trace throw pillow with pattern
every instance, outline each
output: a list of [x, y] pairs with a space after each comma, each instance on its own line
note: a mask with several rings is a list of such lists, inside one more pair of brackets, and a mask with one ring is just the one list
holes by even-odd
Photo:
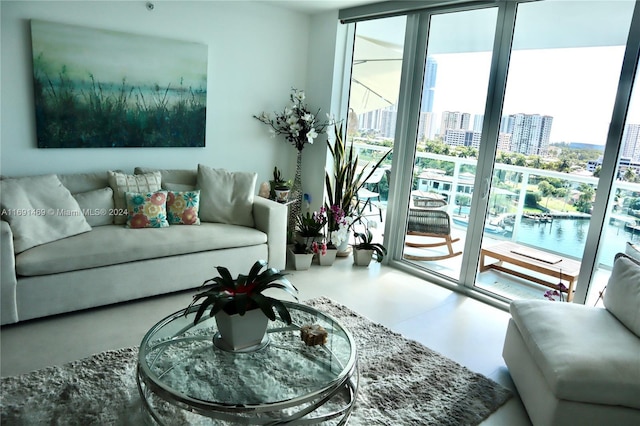
[[167, 198], [167, 191], [157, 191], [144, 193], [126, 192], [125, 195], [127, 205], [128, 217], [126, 223], [126, 227], [131, 228], [161, 228], [170, 226], [167, 220], [166, 202]]
[[169, 224], [197, 225], [201, 224], [198, 215], [199, 210], [200, 190], [194, 190], [192, 191], [168, 191], [167, 198], [167, 215]]

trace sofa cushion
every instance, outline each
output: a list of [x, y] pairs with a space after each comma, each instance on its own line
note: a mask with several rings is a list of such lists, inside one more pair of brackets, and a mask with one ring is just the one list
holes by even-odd
[[125, 192], [136, 192], [140, 193], [157, 191], [161, 189], [161, 176], [160, 172], [155, 172], [137, 175], [130, 175], [118, 172], [109, 171], [108, 176], [109, 186], [114, 190], [114, 205], [115, 209], [114, 220], [114, 224], [125, 224], [128, 217], [126, 210]]
[[140, 228], [161, 228], [170, 226], [167, 220], [166, 202], [167, 200], [167, 191], [156, 191], [144, 193], [126, 192], [125, 197], [127, 205], [128, 219], [127, 217], [126, 227], [135, 229]]
[[544, 301], [540, 300], [518, 300], [511, 303], [510, 312], [533, 358], [540, 369], [549, 387], [558, 398], [571, 401], [617, 405], [640, 408], [640, 359], [640, 340], [605, 309], [570, 303]]
[[640, 336], [640, 262], [628, 257], [619, 255], [616, 258], [612, 272], [608, 281], [604, 297], [604, 305], [617, 319], [638, 336]]
[[198, 216], [200, 199], [200, 190], [195, 190], [193, 191], [168, 191], [167, 198], [167, 211], [168, 221], [171, 224], [194, 225], [200, 225], [200, 220]]
[[250, 227], [254, 227], [253, 210], [253, 201], [257, 174], [245, 172], [229, 172], [223, 169], [215, 169], [199, 164], [197, 185], [201, 192], [200, 217], [201, 221], [232, 224]]
[[91, 227], [87, 222], [77, 202], [73, 197], [68, 189], [64, 187], [58, 177], [53, 175], [45, 175], [6, 179], [0, 181], [0, 188], [2, 212], [3, 219], [10, 223], [13, 236], [15, 253], [19, 253], [36, 246], [85, 232], [90, 231]]
[[[162, 169], [142, 167], [136, 167], [134, 170], [134, 174], [139, 174], [152, 173], [156, 171], [160, 171], [163, 189], [173, 189], [164, 185], [176, 184], [188, 186], [188, 190], [194, 189], [197, 182], [197, 169]], [[183, 190], [182, 188], [177, 190]]]
[[166, 182], [162, 182], [162, 188], [167, 190], [170, 191], [183, 191], [183, 192], [196, 190], [196, 185], [191, 185], [176, 183]]
[[102, 171], [100, 172], [79, 173], [69, 174], [58, 174], [57, 176], [65, 187], [72, 193], [81, 193], [100, 189], [109, 186], [107, 171]]
[[252, 228], [223, 224], [203, 223], [199, 226], [171, 226], [164, 228], [154, 228], [142, 230], [134, 230], [118, 225], [100, 226], [87, 233], [35, 247], [16, 256], [16, 270], [19, 275], [26, 276], [44, 275], [125, 263], [149, 259], [214, 250], [267, 244], [267, 234]]
[[98, 226], [108, 225], [113, 223], [113, 211], [114, 207], [113, 194], [113, 190], [109, 187], [99, 189], [85, 192], [72, 194], [82, 211], [89, 225], [93, 227]]

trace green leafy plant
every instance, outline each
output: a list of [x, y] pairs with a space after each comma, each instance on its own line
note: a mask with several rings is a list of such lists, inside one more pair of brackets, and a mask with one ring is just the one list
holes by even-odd
[[327, 222], [327, 217], [325, 211], [315, 212], [312, 215], [309, 211], [305, 214], [300, 213], [296, 218], [296, 230], [302, 238], [313, 238], [322, 235], [322, 231]]
[[197, 312], [194, 321], [194, 325], [198, 323], [209, 308], [209, 317], [213, 317], [217, 313], [222, 310], [230, 315], [237, 314], [242, 316], [249, 310], [259, 308], [273, 322], [276, 318], [276, 311], [284, 322], [291, 324], [291, 315], [282, 301], [262, 294], [265, 290], [272, 288], [280, 289], [290, 294], [297, 300], [297, 289], [285, 278], [285, 274], [274, 268], [268, 268], [261, 272], [260, 271], [268, 265], [265, 260], [257, 260], [247, 275], [239, 274], [237, 278], [233, 278], [227, 268], [220, 266], [216, 267], [219, 276], [207, 280], [201, 285], [206, 289], [193, 296], [193, 300], [186, 311], [190, 313], [190, 309], [199, 299], [204, 299]]
[[335, 205], [339, 206], [343, 211], [345, 216], [352, 217], [357, 217], [357, 193], [391, 152], [392, 150], [387, 151], [373, 166], [366, 165], [360, 169], [358, 166], [358, 155], [354, 153], [354, 149], [353, 144], [347, 149], [344, 141], [342, 125], [335, 125], [335, 145], [332, 146], [331, 142], [327, 141], [328, 146], [333, 158], [333, 176], [326, 172], [325, 177], [327, 192], [327, 201], [325, 205], [327, 209], [331, 209]]
[[376, 260], [381, 263], [387, 253], [387, 249], [380, 243], [373, 243], [373, 236], [371, 232], [368, 228], [365, 228], [365, 232], [360, 233], [357, 232], [353, 234], [358, 242], [353, 246], [357, 250], [371, 250], [374, 252]]
[[273, 186], [275, 190], [287, 190], [291, 188], [291, 182], [286, 180], [282, 178], [281, 172], [277, 167], [274, 167], [273, 176]]

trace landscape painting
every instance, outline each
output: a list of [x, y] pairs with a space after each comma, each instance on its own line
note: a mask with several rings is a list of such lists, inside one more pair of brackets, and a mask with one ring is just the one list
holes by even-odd
[[33, 20], [31, 24], [32, 41], [34, 92], [38, 148], [158, 147], [205, 147], [208, 48], [203, 44]]

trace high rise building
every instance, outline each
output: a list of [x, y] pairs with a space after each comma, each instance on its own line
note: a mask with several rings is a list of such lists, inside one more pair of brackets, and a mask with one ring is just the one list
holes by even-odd
[[464, 146], [468, 147], [479, 148], [481, 133], [470, 130], [458, 129], [447, 129], [445, 133], [444, 139], [444, 143], [450, 146]]
[[513, 129], [510, 147], [509, 151], [520, 153], [527, 155], [535, 155], [546, 156], [548, 147], [551, 127], [554, 118], [550, 116], [542, 116], [538, 114], [519, 114], [510, 115], [508, 121], [513, 119]]
[[434, 139], [433, 138], [435, 132], [434, 123], [435, 114], [431, 112], [421, 112], [420, 115], [418, 133], [418, 141]]
[[463, 113], [456, 111], [455, 112], [445, 111], [442, 115], [440, 131], [440, 135], [444, 138], [446, 131], [450, 129], [455, 130], [469, 130], [470, 128], [471, 115], [468, 113]]
[[476, 132], [481, 133], [482, 131], [483, 122], [484, 116], [480, 114], [475, 114], [474, 116], [473, 127], [473, 131]]
[[626, 124], [624, 130], [622, 138], [622, 152], [621, 156], [630, 158], [631, 160], [636, 162], [640, 161], [640, 124]]
[[437, 69], [437, 62], [433, 58], [429, 56], [426, 61], [426, 66], [424, 79], [423, 86], [423, 90], [421, 108], [421, 112], [433, 112], [433, 102], [435, 93], [435, 89]]

